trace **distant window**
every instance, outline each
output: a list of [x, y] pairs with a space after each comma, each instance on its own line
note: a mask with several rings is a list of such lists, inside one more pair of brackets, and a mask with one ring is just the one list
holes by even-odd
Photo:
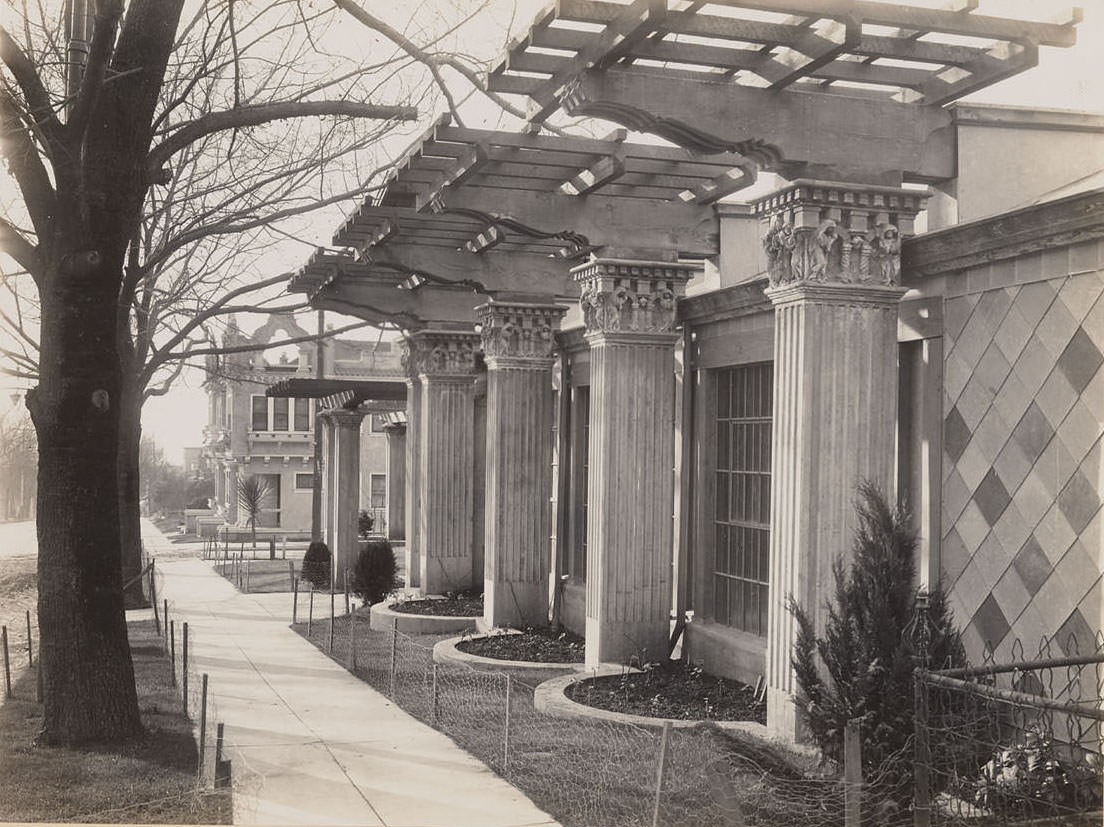
[[255, 395], [251, 397], [252, 402], [251, 429], [255, 431], [264, 431], [269, 430], [269, 407], [267, 397]]
[[386, 505], [386, 475], [382, 474], [372, 474], [370, 478], [370, 506], [373, 508], [384, 508]]
[[273, 425], [272, 430], [279, 431], [285, 431], [289, 430], [289, 404], [290, 400], [286, 398], [276, 398], [272, 400], [273, 404]]
[[294, 431], [310, 431], [310, 410], [311, 400], [307, 399], [294, 399]]
[[379, 433], [383, 432], [387, 422], [385, 415], [377, 413], [372, 413], [370, 417], [371, 424], [370, 427], [372, 433]]
[[295, 486], [296, 490], [312, 490], [314, 486], [314, 477], [313, 473], [295, 473]]

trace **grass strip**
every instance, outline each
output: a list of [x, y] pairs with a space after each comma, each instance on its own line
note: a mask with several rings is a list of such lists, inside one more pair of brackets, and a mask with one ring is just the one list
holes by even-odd
[[43, 747], [33, 743], [43, 724], [41, 706], [35, 702], [35, 674], [25, 670], [13, 687], [14, 694], [0, 708], [0, 822], [63, 822], [209, 824], [232, 824], [232, 800], [230, 790], [198, 790], [196, 775], [197, 749], [190, 721], [182, 714], [178, 688], [172, 686], [167, 657], [151, 621], [129, 621], [128, 627], [141, 715], [147, 734], [123, 745], [88, 744], [79, 748]]

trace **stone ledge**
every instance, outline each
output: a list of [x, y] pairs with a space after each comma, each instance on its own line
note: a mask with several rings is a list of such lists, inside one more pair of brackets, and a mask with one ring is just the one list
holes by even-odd
[[421, 615], [394, 611], [383, 601], [370, 606], [370, 627], [377, 631], [388, 631], [394, 627], [400, 632], [407, 634], [441, 634], [464, 631], [476, 628], [482, 617], [466, 616], [468, 617]]
[[613, 664], [604, 664], [583, 674], [569, 674], [550, 679], [539, 685], [534, 694], [534, 706], [536, 710], [553, 717], [594, 720], [632, 725], [650, 729], [662, 729], [666, 722], [673, 728], [688, 729], [706, 723], [714, 725], [726, 733], [749, 740], [762, 747], [785, 754], [797, 764], [819, 761], [819, 751], [812, 746], [792, 743], [771, 734], [765, 725], [749, 721], [711, 721], [656, 718], [602, 710], [572, 701], [563, 693], [570, 684], [587, 678], [621, 674], [626, 671], [637, 673], [641, 671]]
[[494, 633], [455, 637], [440, 641], [433, 648], [433, 658], [435, 662], [444, 664], [463, 665], [474, 669], [507, 673], [513, 677], [524, 682], [541, 682], [566, 671], [572, 677], [585, 670], [584, 663], [562, 663], [507, 660], [485, 657], [461, 651], [457, 648], [457, 644], [465, 640], [492, 638], [497, 634], [521, 634], [515, 630], [504, 630]]

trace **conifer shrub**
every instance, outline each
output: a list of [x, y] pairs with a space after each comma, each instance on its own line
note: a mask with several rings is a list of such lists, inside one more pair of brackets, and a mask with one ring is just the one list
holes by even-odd
[[[791, 662], [800, 692], [798, 700], [813, 740], [827, 758], [842, 762], [844, 730], [850, 720], [860, 725], [864, 778], [880, 777], [891, 796], [903, 804], [911, 794], [914, 705], [913, 671], [920, 664], [912, 634], [918, 607], [915, 555], [917, 540], [902, 509], [892, 509], [876, 486], [866, 481], [859, 486], [856, 508], [859, 520], [849, 565], [841, 557], [833, 564], [834, 594], [828, 605], [823, 637], [817, 637], [810, 612], [790, 597], [789, 608], [799, 627]], [[937, 585], [928, 595], [928, 663], [934, 668], [965, 666], [965, 655], [943, 592]]]
[[318, 540], [311, 542], [303, 558], [301, 573], [302, 578], [310, 582], [316, 589], [328, 590], [331, 582], [331, 553], [326, 543]]
[[391, 544], [386, 540], [373, 540], [361, 546], [350, 585], [350, 591], [368, 604], [373, 604], [381, 601], [402, 585], [398, 577], [398, 567]]

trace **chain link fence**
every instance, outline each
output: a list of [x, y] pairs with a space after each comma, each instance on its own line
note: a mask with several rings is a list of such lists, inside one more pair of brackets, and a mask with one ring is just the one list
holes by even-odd
[[1102, 790], [1102, 696], [1104, 692], [1104, 639], [1099, 634], [1091, 651], [1080, 655], [1076, 639], [1070, 638], [1062, 650], [1048, 640], [1027, 660], [1021, 643], [1013, 644], [1012, 661], [997, 663], [989, 656], [981, 667], [916, 671], [915, 757], [917, 825], [981, 825], [1018, 823], [1044, 819], [1063, 824], [1100, 824]]
[[811, 827], [837, 827], [844, 824], [845, 789], [835, 772], [819, 775], [795, 768], [773, 748], [708, 723], [687, 727], [640, 726], [592, 718], [562, 718], [540, 712], [534, 706], [535, 685], [502, 672], [486, 671], [461, 664], [433, 662], [432, 646], [440, 637], [413, 637], [393, 630], [370, 630], [366, 608], [331, 619], [328, 607], [317, 607], [308, 633], [305, 621], [295, 627], [315, 644], [413, 716], [439, 730], [527, 794], [537, 804], [563, 824], [596, 827], [651, 825], [807, 825]]

